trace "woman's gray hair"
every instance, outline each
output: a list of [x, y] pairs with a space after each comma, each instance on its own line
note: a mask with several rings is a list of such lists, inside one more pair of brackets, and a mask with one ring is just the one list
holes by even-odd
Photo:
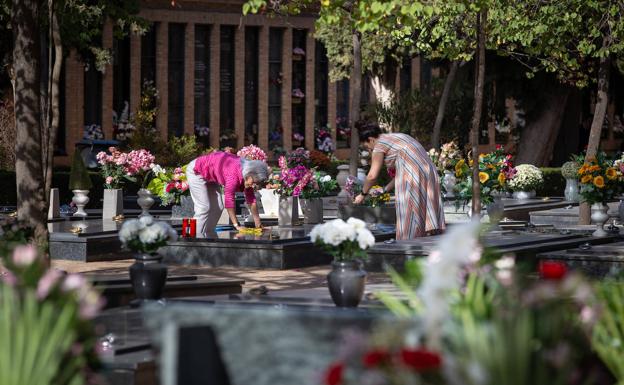
[[263, 161], [257, 160], [253, 160], [241, 159], [241, 166], [243, 178], [252, 177], [255, 183], [260, 183], [268, 180], [269, 172], [269, 168], [267, 164]]

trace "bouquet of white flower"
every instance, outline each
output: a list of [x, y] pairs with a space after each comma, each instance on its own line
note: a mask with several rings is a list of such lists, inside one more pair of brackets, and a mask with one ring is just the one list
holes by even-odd
[[375, 238], [366, 226], [364, 221], [354, 218], [349, 218], [346, 222], [341, 219], [337, 219], [315, 226], [310, 233], [311, 240], [323, 248], [334, 257], [336, 261], [346, 261], [366, 258], [365, 250], [375, 244]]
[[167, 222], [155, 222], [151, 216], [144, 216], [139, 219], [135, 219], [124, 222], [123, 226], [119, 232], [119, 237], [123, 245], [134, 252], [151, 253], [155, 253], [161, 247], [167, 244], [168, 241], [175, 241], [178, 237], [177, 233]]
[[543, 176], [541, 171], [536, 166], [528, 164], [522, 164], [517, 166], [516, 167], [516, 172], [515, 176], [508, 181], [508, 185], [512, 191], [530, 191], [534, 190], [538, 187], [543, 183]]

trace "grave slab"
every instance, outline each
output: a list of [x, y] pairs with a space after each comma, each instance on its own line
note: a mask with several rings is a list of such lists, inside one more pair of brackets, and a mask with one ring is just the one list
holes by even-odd
[[[313, 226], [309, 225], [288, 227], [271, 227], [260, 236], [238, 234], [235, 230], [218, 232], [217, 238], [209, 238], [181, 239], [175, 242], [171, 242], [160, 250], [165, 263], [186, 265], [191, 264], [214, 266], [235, 266], [276, 269], [288, 269], [329, 264], [333, 258], [311, 243], [308, 235]], [[393, 226], [379, 226], [375, 227], [372, 231], [377, 241], [382, 241], [394, 238], [395, 234]]]
[[537, 255], [538, 260], [559, 261], [563, 262], [572, 270], [579, 271], [590, 277], [597, 278], [616, 277], [620, 276], [624, 270], [624, 242], [618, 242], [605, 245], [592, 245], [590, 249], [586, 247], [580, 248], [570, 248], [563, 250], [541, 253]]
[[[556, 208], [548, 210], [530, 212], [530, 222], [536, 225], [551, 225], [557, 228], [565, 228], [577, 225], [579, 218], [579, 207], [577, 206], [568, 205], [568, 206], [560, 208]], [[608, 214], [610, 218], [607, 222], [608, 223], [612, 222], [614, 218], [619, 221], [618, 207], [619, 203], [617, 202], [611, 202], [607, 204], [609, 207]]]

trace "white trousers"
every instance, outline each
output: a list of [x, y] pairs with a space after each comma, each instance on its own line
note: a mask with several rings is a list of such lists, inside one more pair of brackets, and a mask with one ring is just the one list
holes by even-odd
[[216, 238], [217, 235], [215, 229], [224, 208], [223, 199], [223, 195], [221, 191], [221, 186], [217, 183], [207, 182], [199, 175], [194, 172], [195, 161], [193, 160], [188, 165], [186, 169], [186, 176], [194, 206], [194, 217], [197, 221], [197, 238]]

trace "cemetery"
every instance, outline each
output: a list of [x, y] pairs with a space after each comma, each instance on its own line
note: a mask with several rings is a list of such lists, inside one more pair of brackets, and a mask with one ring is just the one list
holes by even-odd
[[624, 380], [624, 9], [622, 1], [496, 2], [377, 0], [340, 1], [282, 0], [66, 2], [0, 1], [0, 204], [0, 385], [295, 385], [622, 385]]

